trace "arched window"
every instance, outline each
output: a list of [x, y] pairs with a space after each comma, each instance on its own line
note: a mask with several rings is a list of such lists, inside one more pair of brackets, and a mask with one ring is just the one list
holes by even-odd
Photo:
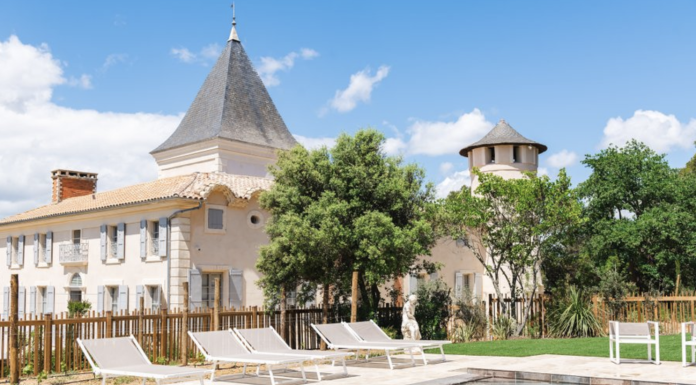
[[79, 274], [80, 273], [75, 273], [72, 277], [70, 281], [70, 287], [81, 287], [82, 285], [82, 280]]
[[69, 292], [69, 301], [82, 301], [82, 279], [79, 273], [75, 273], [71, 278], [69, 286], [70, 287]]

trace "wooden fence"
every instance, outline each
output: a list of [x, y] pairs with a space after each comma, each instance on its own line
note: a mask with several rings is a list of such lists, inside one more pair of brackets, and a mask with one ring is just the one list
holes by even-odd
[[[518, 324], [524, 319], [524, 313], [527, 302], [525, 298], [509, 298], [511, 297], [498, 298], [490, 294], [487, 301], [482, 301], [481, 305], [485, 307], [487, 316], [489, 321], [489, 326], [502, 316], [505, 316], [514, 319]], [[544, 295], [538, 295], [532, 299], [529, 316], [527, 320], [527, 326], [524, 331], [523, 335], [530, 337], [545, 337], [547, 332], [546, 307], [550, 298]]]
[[660, 296], [656, 297], [644, 296], [637, 296], [627, 297], [624, 304], [620, 309], [617, 314], [613, 314], [608, 304], [597, 298], [593, 298], [593, 309], [594, 313], [605, 327], [605, 332], [608, 332], [608, 322], [611, 320], [616, 320], [624, 322], [633, 322], [656, 321], [660, 322], [660, 334], [675, 334], [680, 333], [680, 323], [688, 321], [696, 320], [695, 311], [696, 296], [685, 296], [673, 295], [671, 296]]
[[[132, 335], [137, 339], [152, 362], [159, 363], [181, 362], [185, 354], [187, 360], [196, 361], [199, 357], [198, 352], [185, 331], [199, 331], [222, 330], [229, 328], [242, 328], [273, 327], [280, 332], [280, 311], [265, 311], [260, 308], [252, 307], [238, 310], [228, 309], [185, 312], [177, 310], [169, 313], [165, 310], [157, 313], [146, 311], [135, 311], [129, 314], [113, 314], [109, 311], [102, 314], [90, 313], [84, 317], [68, 318], [66, 314], [47, 315], [42, 318], [35, 317], [18, 321], [18, 363], [23, 375], [37, 375], [42, 372], [49, 373], [60, 373], [89, 370], [89, 365], [76, 342], [77, 338], [85, 339], [115, 337]], [[320, 345], [319, 339], [311, 329], [310, 323], [322, 323], [322, 309], [317, 307], [287, 310], [287, 342], [292, 348], [317, 349]], [[0, 378], [9, 377], [10, 338], [10, 321], [1, 321], [0, 326], [0, 350], [3, 356], [0, 362]], [[381, 324], [401, 323], [401, 307], [386, 306], [379, 309], [378, 316]], [[333, 309], [329, 314], [329, 322], [348, 321], [346, 309]]]

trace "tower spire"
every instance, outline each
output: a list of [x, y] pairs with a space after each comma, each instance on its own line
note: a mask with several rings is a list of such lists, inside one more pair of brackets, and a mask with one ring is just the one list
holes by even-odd
[[233, 12], [233, 16], [232, 27], [230, 35], [228, 41], [232, 41], [232, 40], [240, 42], [236, 29], [236, 22], [235, 7], [233, 2], [231, 6]]

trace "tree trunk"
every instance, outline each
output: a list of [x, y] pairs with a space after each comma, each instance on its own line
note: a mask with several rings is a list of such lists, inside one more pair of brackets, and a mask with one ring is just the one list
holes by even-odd
[[[322, 315], [322, 324], [328, 324], [329, 303], [330, 293], [330, 284], [323, 284]], [[326, 344], [322, 338], [320, 349], [322, 350], [326, 350]]]
[[281, 288], [280, 312], [280, 320], [281, 338], [286, 341], [288, 341], [287, 328], [288, 324], [287, 319], [287, 296], [286, 287]]
[[354, 269], [352, 277], [352, 284], [351, 286], [352, 290], [351, 295], [351, 322], [357, 322], [358, 297], [358, 292], [359, 272]]

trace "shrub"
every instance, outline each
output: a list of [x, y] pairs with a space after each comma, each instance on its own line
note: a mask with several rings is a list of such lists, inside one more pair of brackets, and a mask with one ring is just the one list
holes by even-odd
[[506, 315], [500, 315], [495, 320], [492, 325], [491, 334], [494, 339], [501, 340], [505, 340], [509, 338], [515, 332], [516, 326], [516, 321], [512, 318]]
[[452, 338], [457, 339], [457, 342], [467, 342], [471, 340], [478, 339], [485, 337], [487, 322], [485, 310], [475, 302], [471, 294], [468, 290], [463, 290], [463, 294], [462, 298], [456, 299], [455, 304], [456, 309], [453, 314], [456, 326], [452, 332]]
[[450, 295], [452, 290], [440, 279], [427, 282], [419, 286], [416, 293], [418, 300], [415, 313], [415, 317], [419, 325], [422, 339], [443, 339], [447, 337], [447, 324], [450, 318], [450, 308], [452, 303]]
[[86, 314], [91, 308], [91, 303], [86, 300], [82, 301], [68, 301], [68, 315], [71, 319], [77, 315], [82, 316]]
[[592, 311], [592, 305], [589, 297], [573, 286], [571, 286], [568, 291], [567, 296], [560, 305], [554, 311], [549, 314], [549, 331], [552, 336], [557, 337], [589, 337], [602, 335], [603, 331], [602, 327]]

